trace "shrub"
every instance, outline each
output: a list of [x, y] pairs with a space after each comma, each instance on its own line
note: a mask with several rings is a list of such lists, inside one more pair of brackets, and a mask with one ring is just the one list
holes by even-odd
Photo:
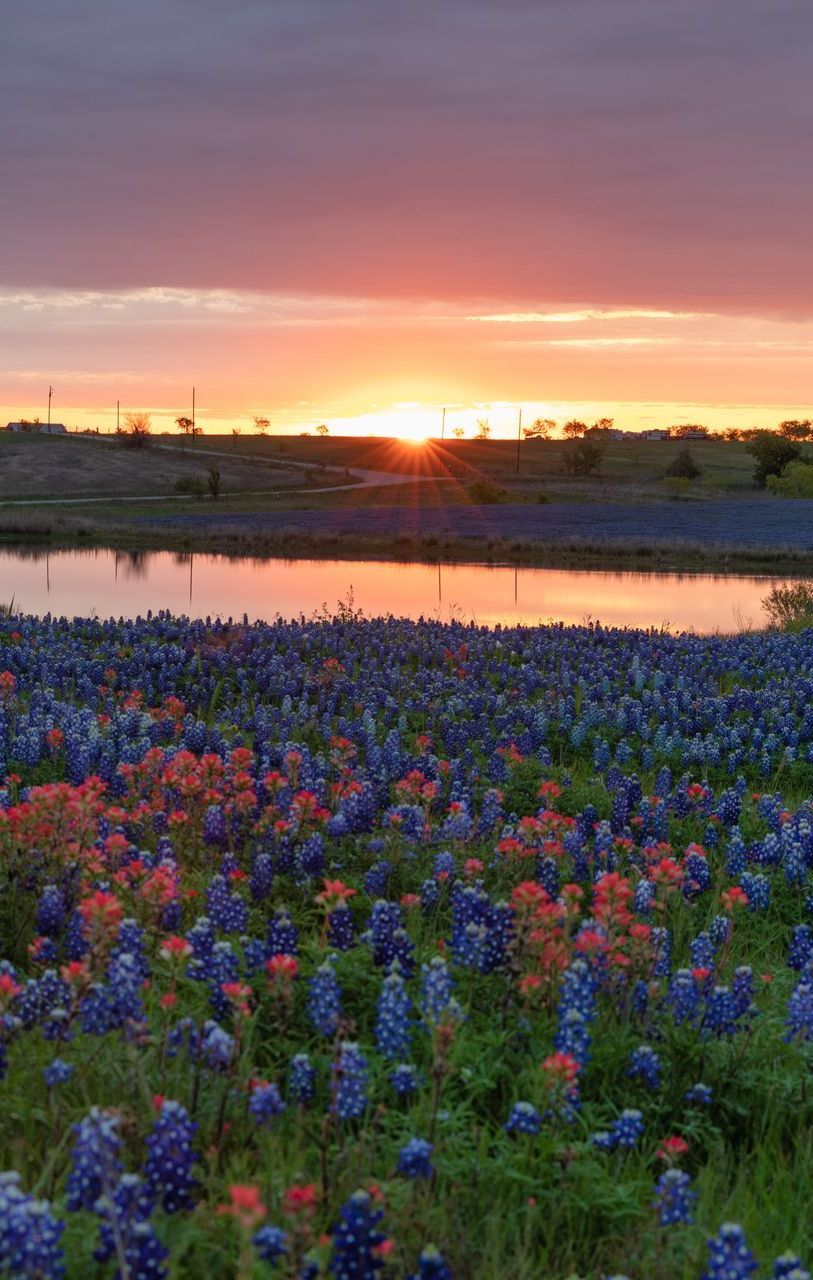
[[217, 467], [212, 466], [208, 469], [207, 476], [207, 484], [210, 495], [213, 500], [218, 500], [221, 490], [221, 473]]
[[150, 447], [151, 423], [150, 415], [144, 412], [127, 412], [124, 416], [124, 423], [123, 430], [119, 433], [125, 446], [140, 449]]
[[202, 476], [182, 476], [177, 479], [174, 486], [175, 492], [179, 494], [190, 495], [198, 498], [202, 498], [206, 490], [206, 484]]
[[801, 456], [801, 449], [799, 445], [771, 432], [765, 431], [757, 434], [746, 446], [746, 451], [754, 457], [756, 462], [753, 478], [755, 487], [766, 488], [769, 475], [780, 475], [787, 464], [796, 460]]
[[771, 474], [767, 477], [766, 486], [769, 491], [779, 496], [794, 498], [813, 498], [813, 465], [800, 459], [787, 463], [780, 475]]
[[479, 505], [487, 505], [496, 504], [506, 501], [507, 491], [502, 487], [486, 479], [478, 479], [468, 486], [467, 492], [472, 502]]
[[682, 447], [664, 472], [665, 476], [671, 478], [693, 481], [702, 475], [702, 470], [695, 461], [688, 447]]
[[594, 437], [586, 437], [574, 441], [566, 447], [564, 455], [564, 467], [567, 474], [578, 476], [589, 476], [599, 470], [604, 454], [604, 448], [602, 443]]
[[782, 631], [796, 632], [813, 627], [813, 582], [797, 582], [781, 586], [774, 586], [762, 602], [771, 626]]

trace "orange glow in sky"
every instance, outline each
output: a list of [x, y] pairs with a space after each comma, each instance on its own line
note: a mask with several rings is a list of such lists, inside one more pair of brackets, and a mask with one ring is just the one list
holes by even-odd
[[445, 406], [445, 438], [475, 435], [479, 421], [487, 421], [493, 437], [515, 437], [520, 407], [526, 424], [538, 416], [556, 420], [609, 418], [631, 430], [690, 421], [710, 426], [773, 426], [785, 417], [810, 416], [809, 377], [813, 319], [780, 316], [673, 311], [626, 306], [555, 305], [515, 308], [436, 301], [418, 302], [264, 295], [238, 292], [152, 289], [115, 292], [0, 291], [0, 421], [47, 414], [47, 386], [54, 384], [53, 419], [74, 427], [109, 430], [115, 426], [115, 406], [151, 412], [154, 431], [175, 431], [174, 418], [191, 413], [191, 386], [197, 388], [196, 419], [204, 432], [252, 431], [254, 416], [269, 417], [271, 434], [296, 434], [326, 423], [332, 435], [391, 435], [416, 440], [440, 437]]

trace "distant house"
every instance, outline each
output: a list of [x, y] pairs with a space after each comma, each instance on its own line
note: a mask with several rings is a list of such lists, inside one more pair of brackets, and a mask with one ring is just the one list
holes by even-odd
[[709, 438], [709, 435], [707, 431], [696, 429], [693, 429], [682, 432], [679, 438], [685, 440], [705, 440]]
[[48, 434], [67, 434], [67, 427], [61, 423], [50, 423], [19, 421], [7, 423], [6, 430], [8, 431], [21, 433], [25, 432], [29, 433]]
[[671, 434], [669, 429], [648, 429], [639, 433], [639, 438], [643, 440], [661, 441], [671, 439]]

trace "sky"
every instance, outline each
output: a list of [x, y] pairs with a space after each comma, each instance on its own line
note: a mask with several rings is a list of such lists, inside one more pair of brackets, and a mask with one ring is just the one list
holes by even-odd
[[115, 406], [149, 411], [158, 430], [188, 411], [195, 384], [198, 422], [207, 430], [250, 429], [254, 415], [268, 416], [274, 429], [437, 434], [444, 405], [449, 429], [487, 417], [495, 434], [515, 431], [517, 412], [556, 418], [609, 416], [630, 429], [681, 421], [762, 426], [813, 412], [813, 198], [810, 0], [297, 0], [29, 0], [0, 7], [0, 417], [46, 415], [48, 385], [54, 384], [54, 419], [104, 429], [115, 423]]

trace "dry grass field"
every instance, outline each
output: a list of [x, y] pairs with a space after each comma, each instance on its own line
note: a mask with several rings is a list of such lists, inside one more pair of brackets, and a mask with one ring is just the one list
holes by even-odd
[[[74, 436], [21, 435], [0, 431], [0, 501], [19, 499], [173, 495], [177, 481], [187, 478], [205, 479], [206, 470], [213, 465], [220, 469], [222, 493], [314, 487], [329, 480], [308, 464], [284, 466], [231, 452], [230, 456], [215, 457], [175, 447], [176, 442], [155, 441], [148, 449], [139, 450], [125, 447], [111, 439]], [[216, 449], [223, 446], [217, 442], [209, 446]], [[333, 475], [329, 482], [339, 482]]]

